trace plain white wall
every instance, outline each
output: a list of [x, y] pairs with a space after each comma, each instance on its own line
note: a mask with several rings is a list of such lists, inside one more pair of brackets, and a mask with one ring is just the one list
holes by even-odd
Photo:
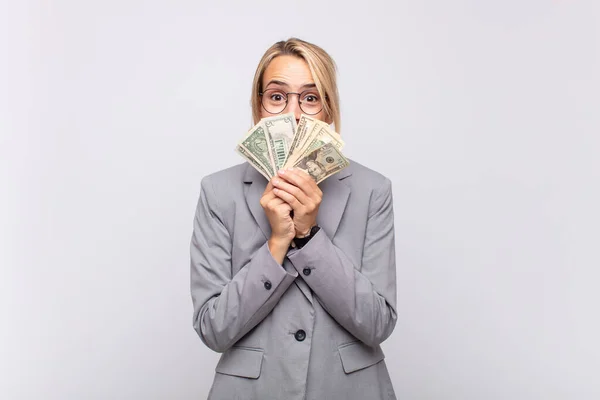
[[188, 249], [200, 179], [207, 174], [242, 161], [232, 149], [250, 125], [249, 94], [254, 69], [263, 51], [275, 41], [298, 35], [329, 50], [338, 63], [346, 154], [393, 179], [397, 235], [399, 323], [392, 337], [383, 344], [398, 399], [600, 399], [599, 243], [600, 165], [600, 3], [595, 0], [445, 1], [441, 0], [348, 2], [344, 1], [190, 1], [4, 1], [0, 7], [0, 297], [0, 398], [5, 399], [203, 399], [208, 392], [218, 355], [204, 347], [192, 328]]

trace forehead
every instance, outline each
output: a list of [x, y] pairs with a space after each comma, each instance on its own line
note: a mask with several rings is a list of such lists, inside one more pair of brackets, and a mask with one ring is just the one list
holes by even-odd
[[291, 87], [299, 87], [305, 85], [315, 83], [307, 63], [301, 58], [294, 56], [285, 56], [278, 56], [272, 60], [266, 69], [263, 75], [263, 85], [267, 85], [270, 81], [274, 80], [282, 82]]

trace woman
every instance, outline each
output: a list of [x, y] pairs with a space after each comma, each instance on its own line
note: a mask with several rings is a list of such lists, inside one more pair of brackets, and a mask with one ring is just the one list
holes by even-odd
[[[327, 399], [371, 400], [396, 399], [380, 345], [393, 331], [396, 321], [396, 284], [392, 193], [389, 179], [351, 160], [350, 166], [318, 184], [302, 170], [282, 170], [269, 182], [246, 162], [206, 177], [202, 180], [191, 245], [191, 292], [194, 309], [193, 325], [201, 339], [212, 350], [223, 353], [217, 366], [214, 381], [208, 397], [217, 400], [250, 399], [264, 400]], [[258, 65], [252, 88], [252, 108], [254, 121], [280, 113], [295, 113], [297, 121], [303, 112], [340, 128], [340, 114], [334, 62], [327, 53], [317, 46], [296, 38], [269, 47]]]

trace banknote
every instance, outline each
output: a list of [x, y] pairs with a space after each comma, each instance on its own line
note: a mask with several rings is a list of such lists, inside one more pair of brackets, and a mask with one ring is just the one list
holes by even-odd
[[333, 131], [329, 128], [327, 124], [321, 123], [313, 128], [302, 149], [295, 151], [296, 155], [292, 157], [290, 161], [287, 165], [293, 165], [302, 157], [320, 147], [328, 143], [332, 143], [338, 150], [342, 150], [345, 143], [341, 139], [337, 133], [333, 134]]
[[305, 141], [310, 134], [313, 129], [320, 121], [313, 118], [307, 116], [303, 114], [300, 118], [297, 127], [296, 133], [291, 144], [284, 165], [285, 168], [289, 165], [289, 161], [293, 161], [294, 158], [298, 153], [304, 144]]
[[294, 139], [296, 141], [295, 146], [293, 142], [292, 146], [294, 146], [287, 159], [285, 167], [293, 166], [294, 163], [299, 159], [301, 155], [305, 153], [307, 146], [314, 140], [315, 136], [326, 124], [320, 120], [312, 119], [313, 121], [307, 120], [303, 134], [299, 131], [300, 127], [300, 122], [302, 122], [302, 116], [299, 124], [298, 133]]
[[254, 158], [262, 165], [269, 176], [274, 176], [273, 164], [274, 165], [273, 157], [263, 124], [260, 123], [251, 129], [247, 135], [240, 144], [244, 149], [251, 153]]
[[286, 159], [296, 131], [296, 120], [294, 115], [290, 113], [264, 118], [262, 122], [266, 132], [269, 145], [270, 145], [273, 158], [275, 164], [274, 167], [275, 172], [283, 167]]
[[239, 143], [234, 150], [243, 157], [260, 173], [269, 181], [273, 175], [268, 172], [265, 166], [262, 165], [259, 161], [255, 159], [251, 152], [250, 152], [241, 145]]
[[314, 150], [303, 157], [295, 163], [294, 167], [301, 169], [308, 173], [318, 184], [330, 176], [338, 172], [349, 165], [349, 162], [342, 154], [332, 142], [330, 142]]
[[[316, 148], [316, 145], [311, 146], [316, 138], [323, 136], [319, 132], [323, 129], [330, 130], [329, 125], [322, 121], [313, 118], [307, 125], [306, 133], [303, 135], [296, 135], [294, 139], [296, 142], [296, 137], [298, 137], [297, 144], [290, 153], [286, 163], [285, 167], [291, 166], [304, 155], [306, 154], [309, 147]], [[324, 144], [323, 140], [320, 144]]]
[[272, 178], [280, 168], [298, 167], [309, 173], [318, 183], [349, 165], [349, 161], [341, 153], [344, 143], [339, 134], [334, 131], [327, 123], [305, 115], [301, 115], [297, 123], [294, 115], [290, 113], [263, 119], [250, 130], [237, 145], [236, 151], [244, 158], [268, 180]]

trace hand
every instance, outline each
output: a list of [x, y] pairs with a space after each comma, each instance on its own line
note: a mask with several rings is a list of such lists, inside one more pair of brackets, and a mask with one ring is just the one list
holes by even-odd
[[298, 169], [288, 169], [286, 170], [280, 170], [275, 178], [271, 181], [274, 187], [273, 193], [292, 207], [293, 211], [293, 221], [295, 228], [295, 237], [301, 237], [308, 235], [312, 227], [316, 225], [316, 220], [318, 212], [322, 199], [322, 193], [315, 181], [310, 175], [303, 171]]
[[261, 198], [260, 203], [263, 208], [271, 226], [271, 237], [268, 244], [270, 252], [280, 265], [282, 263], [288, 248], [296, 233], [293, 220], [290, 214], [292, 207], [283, 200], [275, 195], [272, 182], [269, 182]]

